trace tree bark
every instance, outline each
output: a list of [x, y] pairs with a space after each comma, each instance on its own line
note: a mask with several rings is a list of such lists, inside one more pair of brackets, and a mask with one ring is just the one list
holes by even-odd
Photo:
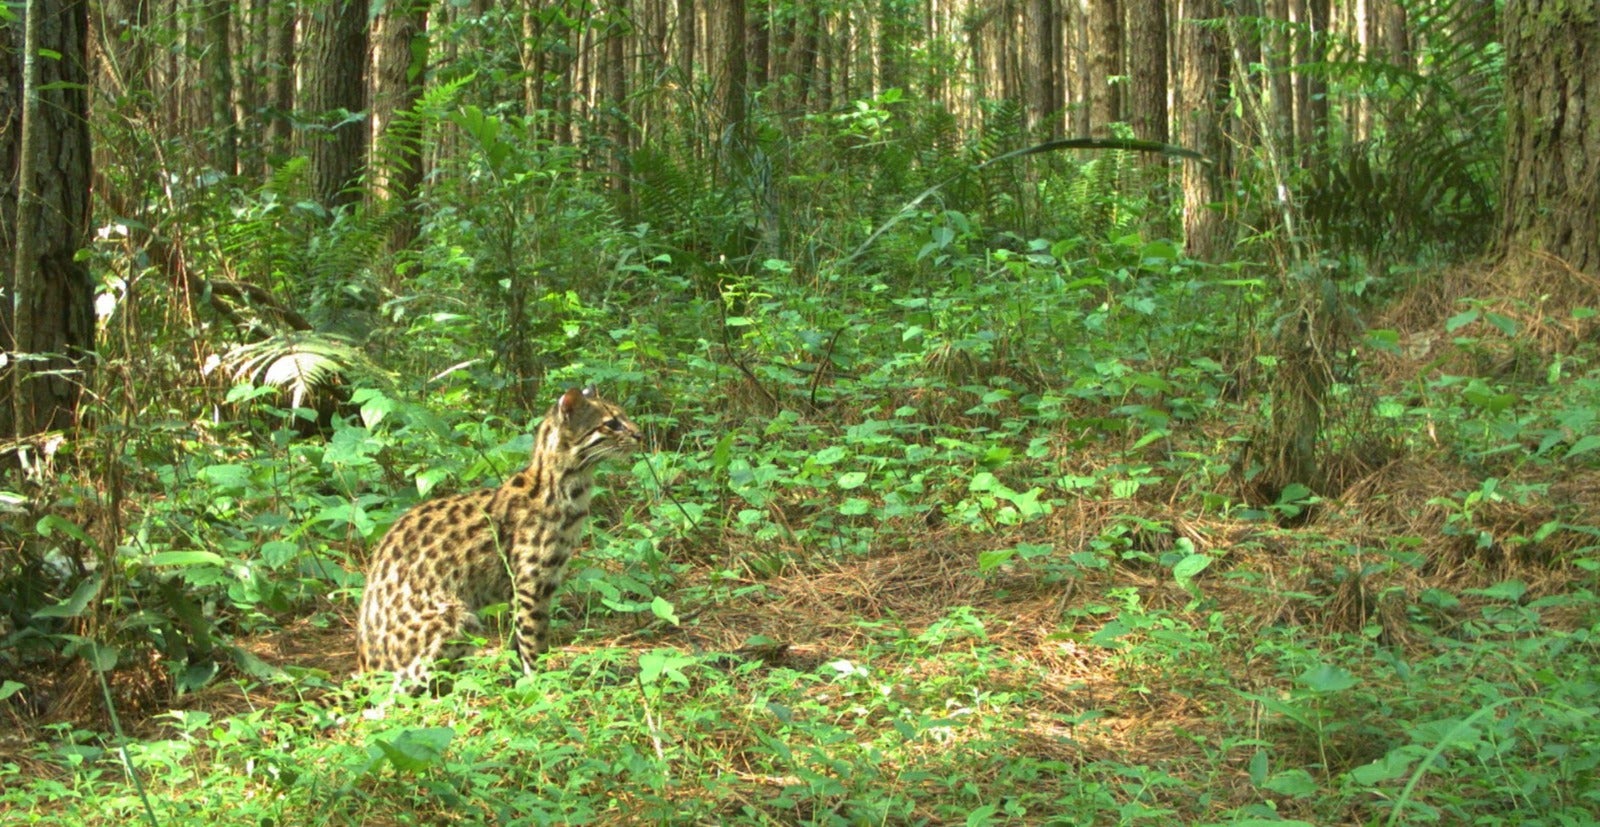
[[[375, 36], [372, 53], [371, 114], [371, 157], [368, 164], [372, 198], [403, 205], [415, 197], [426, 174], [417, 125], [397, 126], [397, 121], [413, 111], [422, 93], [428, 52], [427, 23], [429, 0], [403, 0], [387, 5], [374, 24]], [[408, 247], [420, 233], [416, 211], [402, 207], [390, 232], [389, 245], [392, 252]]]
[[232, 55], [230, 47], [232, 4], [229, 0], [206, 0], [201, 8], [206, 36], [204, 56], [205, 93], [209, 96], [213, 149], [212, 166], [226, 175], [231, 176], [238, 173], [238, 130], [235, 118]]
[[624, 195], [628, 192], [627, 165], [631, 150], [625, 38], [630, 34], [627, 22], [630, 18], [627, 0], [612, 0], [608, 25], [605, 31], [606, 64], [603, 70], [603, 91], [605, 100], [602, 111], [608, 147], [607, 163], [610, 186], [615, 194]]
[[1061, 133], [1061, 101], [1055, 81], [1060, 60], [1055, 51], [1056, 40], [1055, 31], [1059, 26], [1059, 17], [1054, 0], [1028, 0], [1026, 8], [1027, 22], [1023, 34], [1027, 42], [1023, 58], [1026, 65], [1025, 90], [1028, 102], [1027, 125], [1030, 132], [1041, 138], [1059, 137]]
[[746, 14], [745, 0], [724, 0], [723, 7], [721, 40], [722, 58], [717, 87], [724, 117], [723, 128], [730, 130], [742, 149], [747, 110], [747, 101]]
[[[1316, 156], [1325, 140], [1330, 117], [1329, 97], [1326, 79], [1321, 72], [1307, 72], [1304, 97], [1306, 116], [1299, 121], [1305, 129], [1296, 136], [1302, 160], [1307, 163]], [[1302, 63], [1321, 63], [1326, 59], [1329, 47], [1329, 29], [1332, 17], [1331, 0], [1306, 0], [1310, 32], [1304, 39], [1308, 53]]]
[[1268, 124], [1272, 131], [1271, 139], [1275, 148], [1287, 159], [1295, 157], [1294, 87], [1289, 32], [1287, 28], [1290, 17], [1289, 0], [1266, 0], [1266, 16], [1270, 21], [1262, 39], [1262, 61], [1266, 74], [1264, 89]]
[[288, 155], [293, 149], [293, 125], [291, 116], [296, 104], [296, 7], [291, 3], [273, 2], [269, 4], [268, 23], [270, 30], [266, 74], [269, 117], [265, 153], [269, 161]]
[[1091, 134], [1097, 136], [1108, 136], [1110, 124], [1124, 120], [1119, 77], [1124, 75], [1123, 50], [1124, 31], [1121, 4], [1119, 0], [1092, 0], [1090, 18], [1092, 33], [1092, 70], [1090, 90]]
[[[1133, 0], [1130, 6], [1129, 69], [1130, 80], [1129, 119], [1135, 138], [1164, 142], [1168, 141], [1168, 67], [1167, 52], [1168, 28], [1166, 0]], [[1164, 164], [1164, 156], [1157, 154], [1145, 154], [1152, 164]]]
[[1226, 71], [1224, 34], [1213, 27], [1198, 25], [1197, 21], [1215, 20], [1223, 14], [1220, 0], [1184, 0], [1180, 36], [1181, 48], [1182, 98], [1180, 126], [1181, 143], [1215, 161], [1210, 169], [1195, 162], [1182, 165], [1184, 230], [1186, 251], [1190, 256], [1203, 260], [1220, 260], [1229, 245], [1225, 215], [1213, 206], [1224, 199], [1222, 183], [1227, 170], [1226, 157], [1227, 148], [1223, 138], [1223, 119], [1229, 95]]
[[694, 64], [696, 52], [696, 14], [692, 0], [676, 0], [678, 33], [677, 38], [677, 68], [682, 80], [683, 86], [686, 91], [692, 90], [694, 79]]
[[308, 33], [311, 66], [307, 76], [305, 110], [323, 126], [308, 133], [313, 189], [321, 203], [330, 209], [355, 203], [361, 194], [353, 188], [366, 155], [368, 126], [361, 116], [366, 106], [366, 85], [369, 37], [367, 0], [327, 0], [313, 13]]
[[1530, 249], [1554, 256], [1581, 272], [1600, 276], [1600, 136], [1600, 47], [1600, 3], [1595, 0], [1512, 0], [1506, 4], [1503, 33], [1507, 71], [1506, 85], [1507, 133], [1501, 204], [1501, 252]]
[[[0, 407], [0, 433], [21, 437], [72, 426], [79, 396], [94, 362], [93, 280], [75, 255], [87, 237], [91, 172], [87, 56], [88, 8], [87, 0], [33, 0], [13, 22], [0, 25], [0, 129], [0, 174], [8, 185], [0, 189], [0, 285], [5, 299], [0, 304], [0, 329], [7, 358], [0, 370], [12, 405]], [[52, 51], [60, 57], [39, 57]]]

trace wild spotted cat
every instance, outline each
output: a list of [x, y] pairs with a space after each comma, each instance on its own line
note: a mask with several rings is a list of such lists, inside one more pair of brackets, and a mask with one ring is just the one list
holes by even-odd
[[393, 525], [371, 557], [358, 623], [358, 670], [394, 672], [397, 686], [426, 687], [435, 662], [467, 653], [462, 631], [478, 627], [477, 611], [488, 605], [511, 601], [515, 616], [513, 643], [525, 672], [532, 673], [536, 657], [547, 649], [551, 603], [589, 512], [593, 473], [600, 460], [632, 452], [641, 443], [640, 431], [617, 406], [599, 398], [592, 388], [564, 392], [537, 428], [530, 466], [498, 486], [425, 502], [411, 509]]

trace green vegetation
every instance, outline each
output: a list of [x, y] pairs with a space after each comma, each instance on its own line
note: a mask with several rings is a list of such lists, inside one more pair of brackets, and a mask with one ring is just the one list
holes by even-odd
[[[1475, 201], [1436, 226], [1411, 223], [1375, 263], [1356, 253], [1384, 221], [1320, 215], [1334, 241], [1248, 212], [1273, 189], [1269, 162], [1245, 158], [1244, 211], [1264, 227], [1221, 265], [1183, 256], [1162, 172], [1131, 152], [1047, 153], [979, 169], [1027, 137], [997, 131], [952, 151], [944, 117], [895, 91], [795, 124], [754, 112], [742, 163], [721, 168], [690, 152], [640, 150], [628, 193], [512, 115], [467, 100], [467, 80], [433, 87], [414, 112], [415, 141], [450, 141], [416, 210], [421, 237], [400, 252], [385, 245], [400, 208], [382, 202], [325, 210], [296, 160], [255, 188], [217, 180], [144, 231], [187, 238], [195, 270], [236, 276], [261, 290], [186, 294], [114, 231], [86, 253], [104, 279], [102, 364], [88, 404], [95, 428], [0, 489], [5, 565], [0, 571], [0, 816], [6, 824], [1486, 824], [1587, 825], [1600, 810], [1600, 384], [1592, 278], [1578, 273], [1486, 274], [1446, 235], [1483, 218]], [[493, 484], [526, 460], [531, 423], [565, 386], [595, 383], [649, 432], [653, 451], [603, 472], [587, 549], [568, 574], [545, 672], [521, 678], [493, 633], [440, 697], [394, 699], [380, 720], [363, 714], [387, 695], [387, 680], [349, 677], [364, 557], [399, 514], [433, 493]], [[1278, 436], [1306, 376], [1318, 383], [1311, 477], [1285, 465]], [[1351, 181], [1322, 169], [1292, 182], [1334, 193]], [[943, 182], [937, 196], [898, 213], [909, 197]]]
[[[451, 312], [441, 264], [411, 283], [441, 282], [389, 300], [399, 378], [362, 380], [324, 438], [300, 438], [270, 385], [235, 388], [226, 420], [187, 422], [170, 413], [106, 435], [136, 488], [151, 491], [114, 548], [60, 514], [29, 529], [39, 544], [83, 543], [101, 556], [90, 586], [36, 612], [33, 637], [16, 636], [23, 665], [43, 646], [81, 659], [48, 692], [78, 692], [78, 721], [44, 725], [30, 748], [7, 747], [0, 800], [14, 823], [183, 823], [226, 815], [230, 823], [642, 822], [919, 823], [1395, 822], [1582, 823], [1600, 802], [1596, 646], [1595, 418], [1600, 392], [1585, 349], [1546, 358], [1521, 335], [1538, 308], [1468, 301], [1441, 324], [1456, 337], [1432, 370], [1394, 383], [1339, 382], [1329, 452], [1349, 476], [1337, 501], [1297, 489], [1260, 504], [1247, 500], [1249, 432], [1268, 400], [1233, 390], [1253, 358], [1237, 349], [1264, 305], [1262, 281], [1180, 259], [1170, 244], [1133, 237], [1026, 242], [1021, 252], [981, 250], [961, 217], [939, 212], [904, 221], [889, 242], [905, 252], [901, 271], [848, 277], [768, 259], [755, 277], [719, 277], [715, 292], [684, 278], [632, 228], [598, 229], [609, 277], [545, 300], [539, 347], [568, 361], [545, 385], [592, 378], [628, 404], [658, 450], [609, 476], [589, 552], [567, 586], [558, 634], [570, 638], [543, 674], [522, 680], [498, 653], [470, 665], [447, 696], [400, 702], [381, 722], [360, 717], [379, 681], [327, 696], [351, 668], [349, 622], [362, 554], [401, 511], [434, 489], [489, 484], [527, 454], [526, 417], [496, 418], [493, 372], [447, 365], [487, 320]], [[1359, 376], [1408, 374], [1394, 336], [1378, 329], [1350, 356]], [[1541, 365], [1512, 376], [1454, 372], [1497, 355]], [[85, 478], [59, 480], [64, 513], [91, 507]], [[94, 613], [110, 621], [81, 637], [67, 621]], [[9, 717], [25, 716], [28, 697], [7, 682]], [[158, 715], [149, 702], [170, 686], [179, 708]], [[111, 664], [106, 705], [89, 666]], [[113, 709], [125, 719], [120, 739], [100, 716]], [[86, 602], [112, 570], [118, 587]]]

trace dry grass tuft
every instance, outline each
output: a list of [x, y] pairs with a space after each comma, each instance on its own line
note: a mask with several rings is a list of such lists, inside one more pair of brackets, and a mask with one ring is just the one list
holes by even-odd
[[[1464, 264], [1439, 273], [1437, 277], [1421, 279], [1379, 316], [1373, 326], [1401, 331], [1402, 354], [1377, 358], [1377, 366], [1397, 385], [1417, 376], [1422, 367], [1476, 375], [1499, 376], [1542, 367], [1555, 354], [1570, 353], [1580, 342], [1593, 341], [1600, 326], [1600, 317], [1574, 318], [1574, 309], [1600, 307], [1600, 280], [1547, 255], [1525, 251], [1496, 263]], [[1514, 338], [1504, 337], [1483, 318], [1455, 331], [1446, 330], [1446, 321], [1466, 309], [1464, 299], [1478, 299], [1484, 311], [1498, 314], [1517, 322], [1518, 332]], [[1453, 340], [1461, 336], [1479, 337], [1471, 350], [1461, 348]]]

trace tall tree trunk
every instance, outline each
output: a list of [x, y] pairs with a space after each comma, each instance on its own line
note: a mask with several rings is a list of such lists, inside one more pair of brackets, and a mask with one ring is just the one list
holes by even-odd
[[1180, 127], [1181, 143], [1202, 153], [1216, 163], [1210, 168], [1194, 163], [1183, 164], [1184, 226], [1186, 252], [1197, 259], [1216, 261], [1224, 255], [1229, 244], [1225, 216], [1213, 206], [1224, 199], [1223, 182], [1227, 174], [1226, 145], [1223, 139], [1223, 125], [1228, 97], [1224, 34], [1214, 27], [1197, 25], [1195, 21], [1215, 20], [1223, 14], [1220, 0], [1184, 0], [1180, 25], [1182, 92]]
[[[1129, 71], [1130, 78], [1129, 119], [1135, 138], [1166, 142], [1169, 136], [1167, 99], [1168, 93], [1168, 63], [1167, 58], [1168, 28], [1166, 0], [1133, 0], [1130, 6]], [[1150, 154], [1153, 163], [1164, 163], [1163, 156]]]
[[[1351, 15], [1351, 28], [1356, 40], [1358, 58], [1363, 61], [1375, 61], [1378, 49], [1376, 4], [1381, 0], [1355, 0], [1349, 11]], [[1373, 105], [1369, 97], [1359, 92], [1352, 96], [1349, 103], [1351, 136], [1357, 141], [1365, 141], [1371, 136], [1373, 121]]]
[[1072, 64], [1069, 99], [1071, 112], [1069, 130], [1074, 136], [1085, 136], [1090, 134], [1092, 126], [1092, 107], [1094, 75], [1094, 61], [1089, 29], [1088, 0], [1068, 0], [1070, 7], [1069, 19], [1065, 24], [1067, 48]]
[[266, 121], [263, 116], [269, 105], [267, 100], [268, 60], [272, 32], [269, 23], [271, 12], [269, 0], [247, 0], [241, 3], [237, 41], [240, 46], [240, 54], [234, 55], [239, 83], [235, 100], [235, 122], [238, 126], [237, 147], [238, 173], [260, 178], [265, 172], [263, 164]]
[[237, 150], [238, 129], [235, 119], [232, 56], [230, 46], [233, 3], [228, 0], [205, 0], [201, 8], [207, 41], [203, 55], [206, 93], [209, 97], [213, 148], [212, 165], [226, 175], [232, 176], [238, 173]]
[[1505, 253], [1529, 248], [1555, 257], [1581, 272], [1600, 277], [1600, 127], [1600, 38], [1600, 3], [1595, 0], [1513, 0], [1507, 3], [1503, 27], [1506, 63], [1507, 136], [1502, 190], [1500, 246]]
[[748, 71], [746, 52], [746, 0], [724, 0], [721, 20], [722, 28], [720, 40], [723, 52], [717, 87], [719, 101], [724, 115], [722, 127], [731, 131], [731, 135], [742, 149], [747, 117]]
[[293, 151], [293, 125], [292, 114], [296, 107], [296, 5], [283, 2], [270, 2], [268, 24], [271, 30], [266, 65], [268, 91], [269, 125], [265, 152], [269, 160], [284, 157]]
[[1026, 124], [1028, 130], [1044, 137], [1056, 137], [1061, 134], [1060, 99], [1055, 81], [1060, 59], [1055, 51], [1056, 39], [1055, 33], [1060, 25], [1055, 0], [1027, 0], [1027, 23], [1024, 29], [1027, 46], [1025, 50], [1026, 75], [1025, 90], [1028, 102]]
[[602, 110], [608, 146], [608, 170], [610, 174], [610, 185], [617, 194], [624, 195], [628, 192], [627, 161], [631, 151], [627, 80], [628, 76], [625, 45], [630, 30], [627, 22], [630, 18], [627, 0], [612, 0], [605, 36], [606, 64], [603, 68], [603, 92], [605, 100]]
[[1265, 100], [1274, 149], [1286, 160], [1294, 157], [1295, 126], [1294, 121], [1294, 78], [1291, 68], [1290, 34], [1287, 27], [1290, 17], [1289, 0], [1267, 0], [1266, 7], [1269, 28], [1264, 31], [1262, 58], [1266, 73]]
[[1121, 98], [1121, 76], [1125, 75], [1123, 62], [1124, 34], [1121, 0], [1092, 0], [1090, 15], [1092, 42], [1090, 105], [1091, 134], [1099, 136], [1109, 135], [1110, 124], [1124, 120], [1124, 113]]
[[754, 0], [752, 7], [748, 9], [746, 41], [748, 45], [747, 59], [750, 72], [750, 81], [752, 88], [758, 92], [764, 90], [767, 85], [771, 74], [769, 70], [772, 54], [771, 11], [768, 0]]
[[94, 341], [93, 286], [88, 269], [74, 257], [87, 238], [92, 155], [88, 127], [87, 0], [32, 0], [22, 15], [0, 26], [0, 174], [0, 262], [0, 337], [7, 352], [41, 357], [43, 361], [9, 359], [0, 369], [11, 405], [0, 406], [0, 434], [19, 437], [72, 426], [80, 393], [93, 366]]
[[[1297, 142], [1303, 162], [1307, 162], [1317, 154], [1326, 138], [1330, 115], [1327, 82], [1322, 72], [1306, 72], [1306, 91], [1304, 97], [1307, 115], [1304, 121], [1305, 132], [1297, 134]], [[1331, 0], [1306, 0], [1310, 32], [1305, 39], [1308, 50], [1304, 63], [1319, 64], [1327, 59], [1330, 41], [1330, 29], [1332, 17]]]
[[[372, 51], [371, 78], [371, 155], [368, 165], [371, 197], [403, 206], [415, 197], [426, 174], [418, 124], [414, 118], [402, 127], [398, 122], [414, 110], [423, 90], [428, 51], [427, 23], [429, 0], [402, 0], [388, 4], [374, 23], [375, 37]], [[416, 211], [401, 206], [390, 232], [389, 247], [392, 252], [407, 248], [420, 233]]]
[[692, 91], [694, 79], [694, 64], [696, 53], [696, 13], [693, 0], [676, 0], [677, 12], [678, 40], [677, 68], [686, 91]]
[[356, 203], [361, 194], [353, 189], [366, 154], [368, 128], [360, 114], [366, 107], [366, 84], [369, 34], [367, 0], [326, 0], [313, 12], [308, 33], [312, 63], [307, 72], [305, 111], [319, 122], [322, 128], [308, 132], [313, 190], [321, 203], [330, 208]]

